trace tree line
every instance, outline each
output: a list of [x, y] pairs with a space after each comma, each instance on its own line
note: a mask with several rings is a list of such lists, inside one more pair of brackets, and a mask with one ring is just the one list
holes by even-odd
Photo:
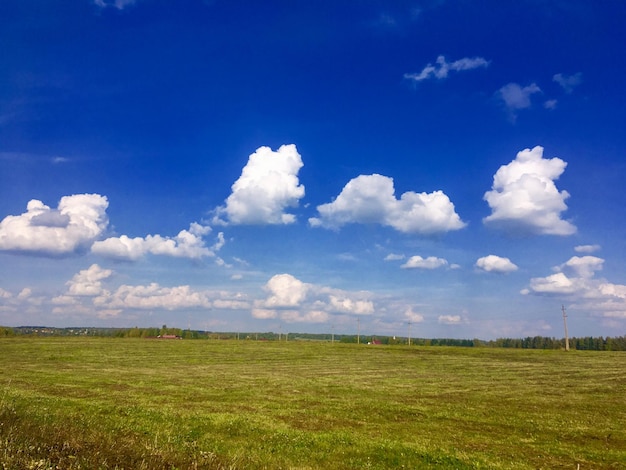
[[[427, 346], [484, 347], [526, 349], [565, 349], [565, 339], [539, 336], [520, 338], [499, 338], [494, 340], [440, 338], [412, 338], [392, 336], [331, 334], [266, 332], [262, 333], [246, 332], [215, 332], [167, 327], [163, 325], [162, 327], [132, 328], [61, 328], [37, 326], [7, 327], [0, 326], [0, 337], [23, 336], [88, 336], [156, 339], [166, 337], [174, 337], [185, 339], [226, 340], [230, 339], [268, 341], [315, 341], [349, 343], [396, 345], [406, 345]], [[587, 337], [569, 337], [569, 345], [571, 350], [626, 351], [626, 336], [610, 337]]]

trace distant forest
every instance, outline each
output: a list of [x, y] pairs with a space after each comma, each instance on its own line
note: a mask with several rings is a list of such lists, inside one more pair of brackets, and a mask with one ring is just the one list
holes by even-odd
[[[399, 337], [399, 336], [319, 334], [302, 333], [250, 332], [217, 332], [172, 328], [164, 325], [160, 328], [107, 328], [81, 327], [61, 328], [38, 326], [4, 327], [0, 326], [0, 337], [23, 336], [85, 336], [131, 338], [162, 339], [246, 340], [267, 341], [312, 341], [371, 344], [427, 346], [487, 347], [527, 349], [565, 349], [565, 338], [552, 338], [539, 336], [522, 338], [501, 338], [494, 340], [440, 338], [431, 339]], [[618, 337], [569, 337], [569, 345], [571, 350], [626, 351], [626, 336]]]

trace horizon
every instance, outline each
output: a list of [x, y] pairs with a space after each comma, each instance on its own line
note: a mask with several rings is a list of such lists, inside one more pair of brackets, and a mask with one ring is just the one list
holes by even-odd
[[7, 51], [0, 67], [0, 323], [11, 327], [32, 322], [59, 326], [87, 321], [101, 328], [147, 327], [151, 324], [184, 324], [196, 330], [298, 330], [308, 333], [339, 329], [402, 336], [409, 324], [419, 338], [562, 337], [564, 306], [570, 336], [616, 337], [626, 335], [626, 194], [622, 182], [626, 173], [626, 114], [623, 85], [626, 2], [526, 1], [510, 4], [491, 0], [479, 5], [449, 0], [296, 3], [280, 0], [263, 3], [190, 0], [65, 0], [51, 4], [26, 0], [6, 0], [0, 7], [0, 41]]

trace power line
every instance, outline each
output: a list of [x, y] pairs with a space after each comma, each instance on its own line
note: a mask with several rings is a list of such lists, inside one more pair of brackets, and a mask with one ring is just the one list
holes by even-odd
[[564, 305], [562, 305], [562, 311], [564, 324], [565, 334], [565, 347], [566, 351], [569, 351], [569, 342], [567, 324], [566, 320], [567, 316], [566, 311]]

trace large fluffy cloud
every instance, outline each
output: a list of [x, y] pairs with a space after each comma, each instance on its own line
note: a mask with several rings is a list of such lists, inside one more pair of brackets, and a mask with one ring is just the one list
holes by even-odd
[[554, 182], [564, 171], [567, 163], [558, 158], [543, 159], [543, 147], [537, 146], [532, 149], [526, 149], [518, 153], [515, 160], [500, 167], [494, 176], [492, 190], [485, 193], [484, 198], [492, 210], [492, 214], [482, 220], [486, 225], [514, 232], [557, 235], [570, 235], [576, 232], [576, 227], [569, 222], [561, 219], [560, 214], [567, 209], [565, 201], [570, 195], [565, 191], [559, 191]]
[[214, 221], [218, 223], [243, 224], [289, 224], [295, 222], [295, 215], [284, 212], [287, 208], [296, 207], [305, 193], [304, 185], [299, 184], [298, 173], [303, 164], [301, 157], [294, 144], [281, 146], [277, 151], [273, 151], [268, 147], [261, 147], [251, 155], [239, 178], [232, 186], [232, 194], [227, 198], [225, 206], [217, 207]]
[[391, 227], [403, 233], [431, 234], [461, 229], [466, 225], [455, 211], [454, 205], [442, 191], [427, 193], [406, 192], [396, 199], [393, 179], [379, 174], [361, 175], [348, 182], [334, 201], [317, 207], [319, 217], [308, 219], [311, 226], [335, 229], [349, 223], [376, 223]]
[[279, 274], [272, 277], [266, 284], [265, 289], [270, 293], [264, 304], [265, 307], [293, 307], [297, 306], [305, 299], [309, 286], [293, 276], [289, 274]]
[[0, 250], [57, 256], [66, 255], [88, 247], [106, 229], [108, 222], [106, 211], [108, 204], [107, 197], [96, 194], [80, 194], [62, 197], [56, 209], [52, 209], [38, 200], [31, 200], [27, 205], [27, 212], [17, 216], [7, 216], [0, 223]]
[[412, 81], [417, 82], [432, 78], [442, 79], [447, 77], [450, 71], [460, 71], [469, 70], [482, 67], [486, 67], [489, 65], [489, 61], [481, 57], [467, 58], [463, 58], [452, 62], [448, 62], [443, 55], [437, 56], [436, 65], [429, 63], [418, 73], [408, 73], [404, 75], [404, 78]]
[[491, 255], [479, 258], [474, 265], [479, 269], [487, 272], [502, 273], [506, 273], [518, 270], [518, 268], [509, 258]]
[[176, 237], [163, 237], [159, 235], [149, 235], [144, 238], [140, 237], [131, 238], [125, 235], [118, 237], [112, 237], [102, 241], [96, 241], [92, 246], [91, 251], [96, 254], [117, 259], [136, 260], [149, 253], [156, 255], [161, 255], [194, 259], [198, 259], [207, 256], [214, 256], [216, 251], [224, 244], [223, 234], [219, 232], [217, 243], [211, 248], [207, 247], [202, 237], [210, 233], [212, 228], [195, 223], [191, 223], [189, 230], [182, 230]]

